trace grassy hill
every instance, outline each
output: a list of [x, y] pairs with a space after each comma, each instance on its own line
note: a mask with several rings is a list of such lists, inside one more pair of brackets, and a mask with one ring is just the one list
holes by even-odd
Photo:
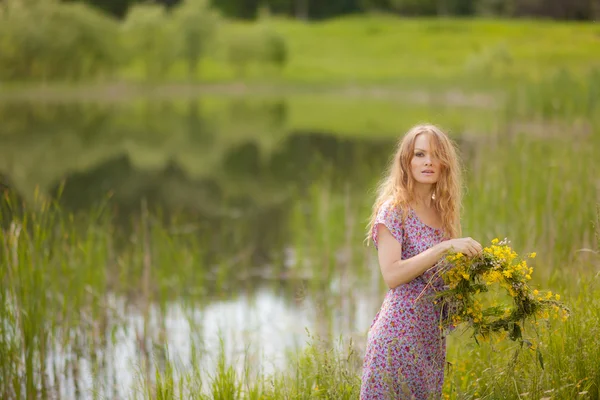
[[[600, 27], [592, 23], [574, 23], [526, 20], [466, 19], [410, 19], [377, 15], [373, 16], [354, 16], [319, 22], [306, 23], [287, 19], [270, 19], [264, 22], [286, 37], [290, 56], [288, 64], [281, 73], [272, 70], [256, 68], [248, 72], [247, 80], [279, 82], [291, 85], [336, 85], [340, 84], [418, 86], [459, 86], [467, 88], [485, 88], [502, 87], [507, 84], [546, 77], [564, 70], [578, 77], [600, 66]], [[210, 81], [236, 81], [234, 70], [222, 62], [223, 56], [218, 47], [211, 58], [204, 63], [203, 76]], [[257, 27], [255, 23], [228, 22], [221, 33], [222, 40], [233, 33], [250, 32]], [[174, 67], [170, 79], [183, 79], [184, 66]], [[123, 72], [125, 77], [134, 79], [138, 73], [135, 68]]]

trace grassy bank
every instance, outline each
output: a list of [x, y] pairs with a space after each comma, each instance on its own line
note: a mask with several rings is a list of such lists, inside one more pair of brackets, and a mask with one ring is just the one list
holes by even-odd
[[[388, 87], [429, 89], [458, 87], [467, 90], [497, 89], [552, 76], [563, 69], [577, 76], [585, 75], [594, 67], [600, 67], [600, 63], [595, 55], [600, 52], [599, 28], [593, 23], [573, 23], [527, 20], [401, 18], [382, 15], [343, 17], [328, 21], [305, 23], [300, 21], [274, 18], [262, 22], [281, 34], [285, 38], [289, 51], [289, 61], [282, 71], [256, 66], [249, 67], [243, 80], [257, 84], [263, 82], [329, 87], [348, 83], [361, 86], [382, 85]], [[223, 26], [220, 38], [211, 54], [200, 68], [202, 80], [209, 82], [226, 82], [240, 80], [233, 67], [224, 62], [227, 38], [236, 35], [247, 35], [257, 29], [255, 24], [228, 21]], [[139, 81], [142, 76], [141, 67], [133, 64], [122, 70], [121, 76], [126, 80]], [[187, 80], [184, 62], [177, 62], [167, 77], [171, 81]]]
[[[361, 84], [387, 84], [436, 88], [438, 85], [483, 88], [537, 79], [553, 74], [562, 68], [576, 74], [584, 74], [599, 63], [594, 54], [599, 53], [598, 27], [594, 24], [583, 24], [520, 20], [450, 19], [410, 19], [375, 15], [370, 17], [348, 17], [317, 23], [306, 24], [294, 21], [276, 20], [271, 23], [288, 40], [291, 58], [282, 76], [283, 81], [331, 83], [350, 82]], [[246, 25], [232, 24], [228, 29], [245, 29]], [[222, 70], [221, 77], [227, 77], [226, 70]], [[220, 76], [211, 71], [207, 76]]]
[[[289, 19], [267, 18], [256, 24], [226, 20], [221, 23], [214, 39], [201, 62], [195, 76], [190, 77], [185, 59], [173, 58], [165, 61], [164, 74], [159, 78], [147, 78], [145, 70], [148, 62], [136, 57], [135, 52], [119, 59], [114, 70], [93, 82], [85, 81], [75, 84], [67, 83], [67, 87], [86, 87], [114, 82], [141, 82], [154, 85], [195, 80], [206, 84], [240, 82], [252, 85], [258, 92], [266, 85], [275, 85], [288, 93], [323, 88], [336, 88], [346, 85], [409, 89], [414, 88], [432, 90], [447, 88], [474, 91], [485, 91], [515, 86], [553, 76], [561, 70], [579, 78], [600, 65], [596, 54], [600, 53], [599, 31], [596, 24], [526, 20], [401, 18], [383, 15], [351, 16], [318, 22], [307, 23]], [[266, 27], [284, 38], [288, 56], [286, 65], [281, 69], [251, 61], [240, 76], [240, 70], [230, 59], [231, 43], [244, 37], [251, 37]], [[18, 92], [25, 86], [40, 87], [39, 83], [4, 82], [4, 92]], [[63, 85], [50, 79], [43, 83], [59, 91]]]

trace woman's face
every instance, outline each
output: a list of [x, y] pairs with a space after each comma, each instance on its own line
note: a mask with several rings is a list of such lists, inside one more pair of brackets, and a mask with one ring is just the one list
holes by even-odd
[[434, 156], [431, 137], [429, 134], [419, 134], [415, 140], [414, 150], [411, 161], [411, 171], [413, 179], [420, 184], [435, 184], [439, 179], [441, 172], [441, 162]]

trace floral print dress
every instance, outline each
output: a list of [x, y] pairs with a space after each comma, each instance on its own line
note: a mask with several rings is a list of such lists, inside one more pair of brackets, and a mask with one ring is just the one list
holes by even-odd
[[[410, 282], [389, 290], [370, 327], [364, 361], [360, 399], [364, 400], [375, 399], [438, 399], [441, 395], [443, 381], [446, 352], [445, 338], [439, 327], [440, 309], [429, 296], [443, 286], [443, 280], [434, 275], [438, 267], [434, 266]], [[445, 239], [443, 231], [427, 225], [420, 221], [415, 212], [409, 208], [404, 220], [401, 212], [388, 201], [379, 210], [371, 233], [376, 249], [378, 245], [377, 224], [384, 224], [396, 240], [402, 244], [402, 259], [411, 258]]]

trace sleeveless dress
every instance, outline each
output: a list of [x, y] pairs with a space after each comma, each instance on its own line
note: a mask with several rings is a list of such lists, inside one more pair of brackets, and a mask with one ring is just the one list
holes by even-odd
[[[410, 282], [389, 290], [379, 311], [374, 318], [369, 331], [364, 361], [360, 400], [379, 399], [437, 399], [441, 397], [446, 357], [446, 346], [445, 337], [439, 327], [440, 309], [429, 296], [442, 288], [444, 283], [441, 278], [432, 278], [438, 268], [438, 264]], [[411, 258], [445, 239], [443, 230], [431, 227], [423, 223], [410, 207], [403, 222], [401, 212], [388, 201], [379, 210], [371, 233], [376, 249], [378, 244], [377, 224], [384, 224], [396, 240], [402, 244], [402, 259]]]

